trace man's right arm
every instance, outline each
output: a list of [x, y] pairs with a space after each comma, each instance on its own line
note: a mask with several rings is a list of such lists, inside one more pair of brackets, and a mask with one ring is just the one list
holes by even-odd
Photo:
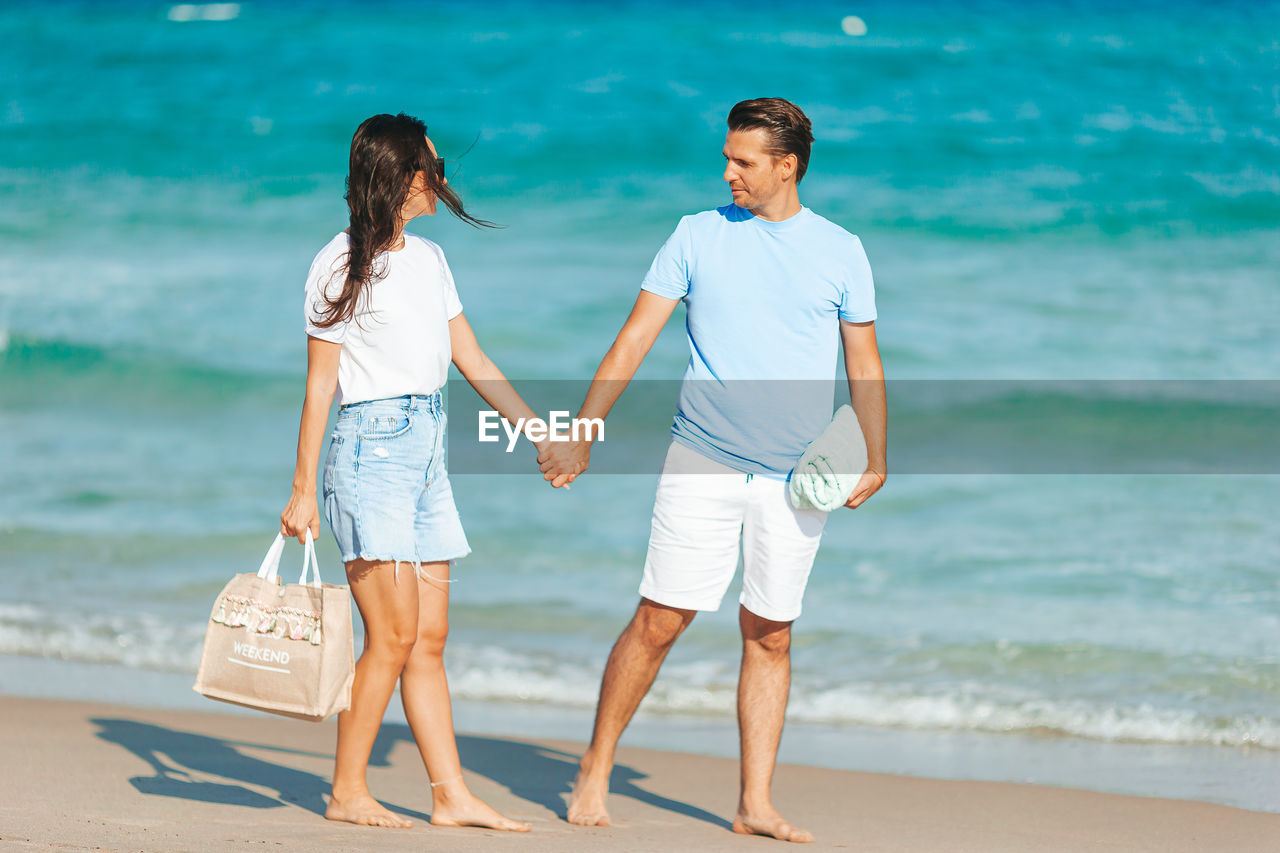
[[[679, 302], [642, 289], [629, 316], [597, 369], [578, 417], [584, 419], [605, 419], [633, 377]], [[591, 436], [583, 441], [570, 443], [563, 453], [548, 453], [538, 458], [544, 478], [556, 486], [571, 482], [588, 467], [592, 440]]]

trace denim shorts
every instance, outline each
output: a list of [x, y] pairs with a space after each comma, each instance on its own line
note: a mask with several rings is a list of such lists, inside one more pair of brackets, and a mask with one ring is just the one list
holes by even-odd
[[456, 509], [445, 465], [446, 417], [440, 392], [426, 396], [416, 395], [362, 402], [340, 407], [323, 474], [323, 501], [327, 519], [339, 545], [343, 562], [358, 560], [410, 562], [448, 561], [468, 555], [470, 549]]

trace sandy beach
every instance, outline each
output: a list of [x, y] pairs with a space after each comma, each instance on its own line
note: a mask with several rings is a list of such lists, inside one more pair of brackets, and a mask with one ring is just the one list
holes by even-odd
[[[825, 849], [880, 851], [1280, 851], [1280, 351], [1273, 328], [1280, 313], [1280, 116], [1273, 2], [1087, 3], [645, 3], [145, 2], [108, 3], [2, 3], [0, 205], [0, 851], [775, 850], [779, 842], [735, 835], [741, 579], [675, 642], [622, 740], [607, 829], [569, 826], [565, 810], [612, 646], [636, 610], [670, 431], [691, 423], [682, 376], [749, 395], [698, 427], [710, 440], [728, 439], [711, 421], [767, 422], [798, 453], [826, 424], [790, 430], [794, 407], [836, 369], [833, 412], [872, 371], [845, 363], [843, 318], [876, 316], [874, 350], [887, 381], [887, 479], [870, 502], [829, 515], [791, 638], [790, 688], [774, 789], [777, 808]], [[441, 210], [408, 228], [444, 253], [406, 274], [454, 290], [479, 344], [541, 419], [579, 416], [592, 378], [653, 270], [681, 296], [613, 410], [588, 472], [568, 490], [548, 488], [529, 443], [496, 429], [438, 323], [405, 328], [403, 343], [433, 345], [435, 356], [394, 358], [368, 398], [441, 388], [448, 412], [432, 412], [469, 554], [450, 569], [446, 669], [463, 768], [474, 792], [534, 829], [524, 836], [430, 826], [431, 789], [395, 696], [370, 765], [372, 792], [416, 825], [401, 832], [324, 821], [337, 728], [216, 704], [191, 690], [214, 603], [230, 578], [259, 567], [292, 489], [310, 361], [305, 287], [318, 252], [351, 224], [352, 135], [368, 116], [405, 111], [424, 120], [445, 178], [482, 229]], [[725, 181], [728, 111], [752, 96], [785, 96], [812, 120], [812, 168], [791, 178], [803, 211], [856, 238], [786, 247], [796, 238]], [[729, 241], [693, 239], [690, 219], [741, 202], [759, 209], [770, 250], [696, 262]], [[327, 523], [315, 545], [324, 581], [341, 580], [343, 548]], [[822, 281], [808, 316], [786, 317], [810, 281]], [[289, 545], [280, 573], [297, 579], [303, 549]], [[725, 459], [759, 463], [754, 439]]]
[[[334, 824], [321, 819], [332, 761], [333, 723], [309, 724], [265, 716], [137, 709], [107, 704], [4, 697], [0, 699], [0, 848], [9, 849], [192, 851], [285, 846], [314, 850], [380, 849], [518, 850], [753, 850], [781, 843], [733, 835], [729, 830], [736, 787], [736, 764], [726, 759], [624, 747], [619, 753], [610, 806], [616, 825], [606, 829], [572, 827], [562, 820], [580, 743], [464, 735], [458, 740], [469, 782], [475, 791], [506, 813], [534, 824], [529, 836], [430, 827], [425, 776], [406, 727], [388, 722], [375, 749], [369, 778], [374, 791], [391, 808], [415, 821], [412, 830], [376, 830]], [[944, 781], [780, 765], [774, 793], [780, 808], [818, 837], [812, 849], [854, 849], [870, 851], [1077, 851], [1082, 850], [1265, 851], [1280, 845], [1280, 816], [1197, 802], [1111, 795], [1032, 785]]]

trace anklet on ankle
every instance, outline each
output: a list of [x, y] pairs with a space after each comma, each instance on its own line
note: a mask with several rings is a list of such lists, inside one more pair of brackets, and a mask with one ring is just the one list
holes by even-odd
[[463, 775], [460, 775], [436, 782], [430, 782], [429, 785], [432, 789], [446, 784], [463, 779]]

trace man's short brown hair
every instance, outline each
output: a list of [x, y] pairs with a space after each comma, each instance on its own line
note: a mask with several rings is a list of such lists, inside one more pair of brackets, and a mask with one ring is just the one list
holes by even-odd
[[813, 139], [811, 122], [798, 106], [782, 98], [759, 98], [739, 102], [730, 111], [727, 122], [730, 132], [758, 129], [764, 130], [769, 140], [769, 153], [775, 157], [783, 157], [790, 153], [796, 155], [798, 162], [796, 178], [797, 185], [806, 174]]

